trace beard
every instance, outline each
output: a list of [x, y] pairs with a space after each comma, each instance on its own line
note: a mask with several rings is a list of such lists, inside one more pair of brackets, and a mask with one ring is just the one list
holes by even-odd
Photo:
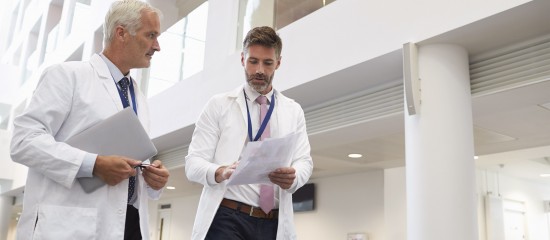
[[[256, 91], [260, 93], [265, 92], [271, 85], [272, 81], [274, 77], [274, 74], [270, 75], [272, 76], [267, 76], [263, 74], [254, 74], [248, 75], [245, 70], [245, 74], [248, 85], [254, 89]], [[256, 82], [260, 80], [262, 81], [260, 82]]]

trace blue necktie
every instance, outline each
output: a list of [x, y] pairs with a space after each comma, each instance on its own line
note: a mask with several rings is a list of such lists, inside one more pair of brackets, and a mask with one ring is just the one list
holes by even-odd
[[[129, 80], [126, 76], [119, 81], [119, 84], [122, 92], [125, 99], [121, 99], [123, 104], [124, 109], [125, 108], [130, 106], [130, 101], [129, 103], [128, 94]], [[133, 195], [135, 190], [135, 184], [136, 180], [135, 176], [131, 176], [129, 179], [128, 194], [128, 204], [132, 198]]]

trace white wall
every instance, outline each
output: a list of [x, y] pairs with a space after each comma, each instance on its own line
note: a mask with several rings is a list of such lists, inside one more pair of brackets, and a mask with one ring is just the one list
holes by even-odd
[[[4, 179], [13, 180], [11, 188], [12, 189], [20, 187], [25, 184], [27, 172], [27, 168], [24, 166], [11, 161], [9, 148], [10, 146], [11, 135], [8, 131], [4, 130], [0, 130], [0, 162], [2, 167], [0, 167], [0, 179]], [[11, 189], [3, 189], [1, 191], [6, 191]]]
[[150, 201], [149, 206], [151, 239], [159, 239], [158, 233], [157, 231], [159, 218], [158, 214], [160, 205], [165, 204], [171, 204], [171, 212], [172, 210], [169, 235], [169, 239], [180, 240], [190, 239], [192, 231], [193, 224], [195, 217], [200, 196], [201, 195], [197, 195], [175, 198], [163, 199], [156, 201]]
[[316, 184], [316, 210], [312, 212], [295, 213], [295, 223], [298, 239], [346, 239], [348, 233], [360, 232], [364, 232], [368, 234], [370, 240], [382, 240], [386, 239], [384, 231], [384, 175], [382, 169], [377, 171], [353, 174], [326, 178], [314, 179], [312, 182]]
[[499, 174], [499, 185], [500, 193], [503, 199], [523, 202], [526, 207], [526, 214], [525, 214], [527, 226], [527, 239], [534, 240], [546, 240], [550, 239], [548, 222], [546, 213], [544, 213], [544, 209], [543, 200], [550, 200], [550, 186], [545, 185], [528, 181], [501, 174]]
[[502, 200], [511, 200], [524, 203], [526, 210], [526, 231], [528, 235], [525, 239], [536, 240], [546, 240], [550, 239], [550, 226], [544, 209], [543, 200], [550, 200], [550, 186], [546, 185], [540, 183], [519, 178], [492, 171], [478, 169], [476, 173], [477, 179], [477, 196], [479, 197], [478, 206], [478, 218], [479, 240], [487, 240], [487, 230], [486, 222], [488, 217], [485, 212], [485, 205], [484, 200], [485, 196], [492, 196], [496, 197], [500, 196]]
[[[478, 202], [478, 218], [479, 240], [486, 240], [487, 236], [485, 208], [484, 198], [488, 193], [494, 196], [500, 195], [503, 199], [518, 201], [524, 203], [526, 207], [526, 225], [528, 234], [526, 239], [535, 240], [546, 240], [550, 239], [550, 221], [548, 213], [544, 212], [543, 201], [550, 200], [550, 186], [539, 183], [497, 173], [483, 170], [477, 170], [476, 178]], [[384, 173], [385, 217], [386, 227], [385, 229], [386, 239], [391, 240], [406, 240], [406, 199], [405, 176], [405, 167], [400, 168], [386, 169]]]
[[[295, 226], [297, 231], [298, 239], [346, 239], [347, 233], [364, 232], [368, 234], [370, 240], [406, 240], [406, 206], [405, 167], [396, 168], [338, 176], [312, 179], [316, 186], [316, 206], [314, 211], [295, 213]], [[486, 240], [485, 212], [483, 198], [489, 190], [494, 194], [500, 193], [503, 198], [524, 202], [527, 209], [526, 217], [527, 221], [528, 240], [550, 240], [548, 216], [543, 210], [543, 200], [550, 200], [550, 186], [536, 183], [504, 175], [498, 175], [500, 190], [496, 189], [496, 184], [491, 183], [496, 177], [496, 173], [489, 173], [486, 178], [485, 171], [477, 170], [477, 189], [480, 199], [478, 207], [479, 240]], [[156, 229], [158, 218], [157, 214], [159, 205], [168, 203], [172, 204], [171, 239], [186, 240], [190, 237], [200, 195], [196, 194], [192, 196], [164, 199], [150, 202], [150, 216], [151, 230]], [[153, 239], [158, 236], [153, 235]]]
[[[10, 142], [11, 136], [8, 131], [4, 130], [0, 130], [0, 156], [4, 157], [6, 156], [10, 156], [9, 151]], [[4, 160], [2, 159], [2, 168], [0, 168], [0, 179], [12, 179], [13, 175], [12, 171], [10, 167], [13, 162], [8, 159]]]
[[[316, 210], [309, 212], [295, 213], [295, 226], [297, 231], [298, 239], [347, 239], [347, 234], [354, 232], [365, 232], [369, 234], [369, 240], [385, 240], [384, 217], [384, 179], [382, 170], [325, 178], [316, 179], [312, 181], [316, 186]], [[172, 203], [172, 218], [170, 239], [185, 240], [190, 238], [198, 202], [200, 196], [198, 194], [193, 196], [158, 200], [150, 202], [150, 217], [151, 229], [156, 229], [158, 218], [157, 214], [158, 204]], [[153, 240], [157, 237], [154, 232]]]

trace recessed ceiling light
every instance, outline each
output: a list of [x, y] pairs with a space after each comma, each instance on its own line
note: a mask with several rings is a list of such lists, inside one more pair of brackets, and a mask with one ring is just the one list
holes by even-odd
[[361, 158], [362, 156], [362, 154], [349, 154], [348, 157], [351, 158]]
[[540, 177], [550, 177], [550, 174], [546, 173], [548, 174], [540, 174]]
[[474, 156], [474, 158], [476, 161], [479, 157], [478, 156]]
[[167, 186], [166, 189], [172, 190], [177, 189], [175, 187], [171, 186]]

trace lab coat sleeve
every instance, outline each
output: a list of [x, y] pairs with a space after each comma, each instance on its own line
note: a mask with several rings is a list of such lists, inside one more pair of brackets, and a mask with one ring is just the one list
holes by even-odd
[[14, 123], [14, 127], [10, 150], [11, 158], [15, 161], [43, 174], [52, 180], [68, 188], [72, 186], [76, 175], [85, 156], [86, 152], [72, 147], [65, 143], [57, 141], [55, 137], [71, 110], [78, 111], [78, 109], [71, 109], [73, 99], [75, 92], [75, 84], [73, 71], [68, 71], [65, 66], [59, 65], [54, 65], [44, 71], [34, 92], [30, 103], [22, 115], [15, 118]]
[[296, 149], [294, 153], [291, 165], [295, 170], [296, 178], [293, 184], [290, 188], [286, 190], [290, 193], [294, 193], [298, 189], [307, 183], [312, 173], [313, 167], [313, 162], [310, 153], [310, 146], [306, 129], [306, 124], [305, 120], [304, 113], [301, 107], [296, 103], [297, 107], [295, 110], [295, 116], [297, 116], [297, 127], [296, 131], [298, 134], [298, 138], [296, 144]]
[[220, 110], [215, 99], [211, 99], [207, 104], [204, 109], [195, 125], [195, 129], [193, 134], [191, 143], [189, 147], [189, 153], [186, 157], [185, 171], [188, 178], [191, 181], [203, 184], [205, 186], [211, 186], [216, 184], [211, 184], [208, 180], [209, 175], [213, 175], [216, 169], [221, 165], [214, 163], [214, 156], [217, 144], [218, 144], [220, 133], [220, 128], [218, 122]]

